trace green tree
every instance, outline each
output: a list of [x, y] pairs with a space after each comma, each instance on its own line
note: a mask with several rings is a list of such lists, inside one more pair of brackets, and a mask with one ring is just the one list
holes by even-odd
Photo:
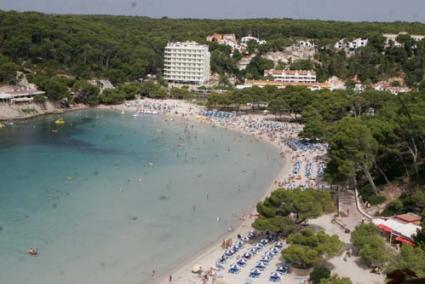
[[409, 269], [413, 271], [420, 277], [425, 277], [425, 251], [422, 247], [418, 246], [419, 247], [414, 247], [407, 245], [402, 245], [400, 252], [400, 254], [397, 259], [398, 259], [398, 263], [397, 268], [400, 269]]
[[18, 71], [19, 67], [18, 65], [12, 62], [6, 60], [2, 60], [1, 56], [0, 58], [0, 82], [11, 83], [9, 82], [14, 82], [16, 78], [16, 72]]
[[340, 254], [343, 244], [336, 235], [331, 236], [326, 234], [323, 230], [316, 233], [311, 228], [307, 228], [299, 232], [289, 235], [287, 242], [291, 245], [287, 249], [283, 250], [282, 254], [285, 260], [295, 267], [308, 268], [325, 258], [329, 258]]
[[257, 55], [252, 59], [248, 65], [245, 70], [246, 77], [250, 79], [259, 79], [263, 78], [264, 74], [264, 70], [273, 68], [275, 66], [274, 65], [273, 61], [261, 57], [261, 56]]
[[74, 93], [74, 100], [78, 103], [82, 103], [91, 105], [95, 105], [99, 103], [99, 95], [100, 91], [98, 87], [93, 85], [88, 82], [84, 80], [80, 80], [75, 82], [72, 88], [72, 89]]
[[142, 96], [152, 98], [156, 98], [161, 99], [166, 97], [166, 89], [162, 86], [152, 81], [146, 81], [141, 85], [140, 92]]
[[281, 116], [284, 113], [288, 111], [289, 107], [287, 101], [282, 97], [278, 97], [270, 101], [269, 105], [269, 109], [273, 114]]
[[359, 224], [351, 234], [351, 240], [353, 245], [357, 247], [359, 251], [358, 253], [362, 259], [368, 266], [375, 267], [384, 267], [388, 262], [392, 256], [386, 246], [385, 241], [380, 235], [379, 231], [375, 225], [371, 224]]
[[331, 271], [326, 267], [321, 266], [319, 267], [315, 267], [311, 273], [310, 274], [310, 280], [311, 280], [313, 284], [320, 284], [322, 279], [327, 279], [331, 277]]
[[125, 84], [119, 85], [118, 89], [125, 95], [125, 99], [130, 100], [136, 98], [137, 95], [140, 95], [141, 89], [141, 84], [137, 83], [123, 83]]
[[57, 77], [52, 77], [50, 78], [42, 81], [40, 85], [41, 89], [46, 92], [46, 96], [50, 99], [57, 101], [61, 99], [69, 96], [69, 92], [66, 83], [61, 79]]
[[330, 144], [330, 148], [329, 155], [331, 159], [327, 172], [333, 180], [354, 180], [358, 171], [361, 170], [368, 181], [375, 194], [378, 195], [378, 191], [371, 173], [371, 169], [374, 163], [378, 145], [367, 126], [354, 119], [347, 118], [337, 122], [332, 130], [329, 138]]
[[352, 282], [349, 278], [343, 277], [341, 278], [335, 275], [331, 277], [326, 279], [322, 279], [320, 283], [321, 284], [352, 284]]
[[124, 102], [126, 98], [126, 94], [122, 91], [115, 89], [106, 89], [99, 97], [99, 99], [100, 103], [107, 104], [119, 104]]
[[329, 192], [310, 189], [303, 190], [299, 189], [290, 190], [278, 189], [273, 191], [270, 197], [266, 198], [264, 201], [257, 204], [257, 211], [260, 215], [253, 224], [253, 227], [259, 230], [269, 230], [278, 232], [287, 231], [283, 228], [287, 227], [291, 228], [294, 226], [299, 226], [310, 218], [316, 218], [322, 214], [332, 212], [335, 208], [332, 198]]
[[178, 99], [186, 99], [191, 95], [190, 91], [186, 88], [177, 88], [173, 87], [172, 89], [171, 87], [170, 94], [171, 98]]

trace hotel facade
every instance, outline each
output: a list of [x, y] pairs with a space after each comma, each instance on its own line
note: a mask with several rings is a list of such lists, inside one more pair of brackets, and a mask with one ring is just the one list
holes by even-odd
[[295, 83], [315, 83], [316, 81], [316, 74], [314, 71], [310, 70], [276, 70], [272, 69], [270, 70], [265, 70], [264, 73], [264, 77], [270, 77], [274, 79], [272, 80], [276, 82]]
[[190, 41], [184, 42], [169, 42], [165, 48], [164, 57], [164, 77], [169, 83], [184, 84], [204, 84], [209, 80], [210, 70], [210, 53], [207, 45], [203, 45]]

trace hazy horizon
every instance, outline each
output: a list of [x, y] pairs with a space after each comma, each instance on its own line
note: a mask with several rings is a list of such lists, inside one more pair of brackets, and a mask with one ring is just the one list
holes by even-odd
[[425, 14], [419, 12], [425, 10], [425, 1], [419, 0], [359, 0], [355, 1], [341, 0], [265, 0], [261, 1], [253, 0], [168, 0], [77, 0], [70, 1], [59, 0], [3, 0], [0, 4], [0, 10], [33, 11], [58, 14], [94, 14], [113, 15], [146, 16], [156, 18], [164, 17], [177, 18], [239, 19], [248, 18], [283, 18], [349, 21], [370, 21], [391, 22], [395, 21], [416, 22], [425, 22]]

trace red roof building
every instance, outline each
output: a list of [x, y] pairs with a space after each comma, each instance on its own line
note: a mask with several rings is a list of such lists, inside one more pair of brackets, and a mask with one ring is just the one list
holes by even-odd
[[410, 213], [411, 212], [403, 214], [397, 215], [395, 215], [394, 218], [404, 223], [410, 223], [418, 225], [420, 225], [421, 220], [421, 216], [417, 215], [418, 214]]

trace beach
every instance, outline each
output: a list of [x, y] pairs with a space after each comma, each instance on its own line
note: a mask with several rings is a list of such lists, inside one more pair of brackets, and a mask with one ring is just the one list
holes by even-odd
[[[116, 106], [99, 106], [105, 108], [123, 112], [133, 112], [142, 115], [155, 110], [155, 114], [165, 114], [167, 120], [172, 120], [174, 116], [207, 124], [250, 135], [256, 139], [271, 144], [279, 150], [282, 167], [277, 176], [261, 190], [264, 192], [263, 199], [269, 195], [272, 191], [279, 187], [294, 188], [299, 186], [310, 187], [320, 187], [324, 186], [319, 175], [315, 179], [307, 177], [308, 167], [318, 170], [326, 154], [326, 147], [308, 149], [305, 151], [292, 149], [289, 142], [297, 138], [302, 126], [298, 124], [270, 122], [271, 115], [250, 115], [234, 116], [227, 118], [219, 118], [212, 116], [202, 107], [182, 101], [174, 100], [161, 101], [149, 99], [145, 99]], [[204, 248], [200, 248], [200, 253], [195, 255], [165, 275], [152, 275], [152, 283], [170, 283], [170, 276], [173, 283], [214, 283], [211, 281], [223, 281], [218, 283], [244, 283], [248, 277], [247, 273], [234, 274], [214, 272], [215, 276], [204, 281], [198, 274], [192, 273], [193, 265], [200, 265], [204, 271], [214, 271], [215, 264], [224, 251], [221, 245], [223, 240], [237, 240], [237, 236], [243, 236], [253, 230], [251, 226], [257, 212], [253, 207], [250, 216], [242, 216], [237, 223], [232, 225], [227, 234], [223, 235], [221, 239]], [[285, 276], [285, 283], [302, 283], [307, 277], [291, 273]], [[264, 274], [268, 275], [280, 262], [280, 257], [275, 257], [270, 263], [269, 268]], [[255, 283], [268, 283], [268, 277], [261, 277], [261, 279], [256, 279]], [[304, 169], [299, 165], [305, 165]], [[250, 269], [245, 269], [246, 273]]]

